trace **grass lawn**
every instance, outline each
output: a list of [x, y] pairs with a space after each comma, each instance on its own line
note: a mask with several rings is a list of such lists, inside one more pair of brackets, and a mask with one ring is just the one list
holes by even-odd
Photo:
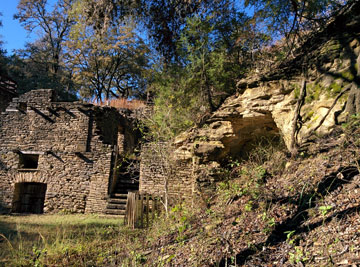
[[111, 266], [132, 265], [128, 258], [133, 258], [134, 251], [138, 249], [139, 244], [138, 240], [141, 235], [141, 230], [133, 230], [128, 228], [123, 225], [123, 220], [119, 218], [107, 217], [100, 215], [22, 215], [0, 216], [0, 266]]

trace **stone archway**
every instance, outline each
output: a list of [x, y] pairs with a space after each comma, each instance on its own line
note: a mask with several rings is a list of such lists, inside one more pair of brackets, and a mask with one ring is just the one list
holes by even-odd
[[46, 189], [48, 185], [44, 183], [32, 182], [22, 182], [20, 183], [16, 183], [15, 186], [13, 201], [12, 208], [12, 212], [19, 213], [30, 213], [39, 214], [43, 213], [45, 197]]
[[221, 141], [224, 147], [217, 157], [224, 158], [228, 156], [235, 158], [242, 158], [246, 157], [247, 153], [259, 144], [259, 140], [263, 139], [272, 140], [282, 140], [281, 133], [270, 113], [265, 113], [260, 116], [245, 118], [241, 118], [235, 119], [231, 121], [232, 129], [232, 134], [221, 139]]

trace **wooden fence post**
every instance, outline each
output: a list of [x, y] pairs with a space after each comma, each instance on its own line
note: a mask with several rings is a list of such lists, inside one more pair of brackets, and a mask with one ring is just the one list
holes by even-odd
[[149, 196], [150, 195], [146, 194], [146, 227], [149, 227]]
[[143, 196], [141, 195], [139, 195], [140, 207], [140, 225], [142, 229], [144, 226], [144, 222], [143, 224], [144, 220], [143, 213], [144, 209]]

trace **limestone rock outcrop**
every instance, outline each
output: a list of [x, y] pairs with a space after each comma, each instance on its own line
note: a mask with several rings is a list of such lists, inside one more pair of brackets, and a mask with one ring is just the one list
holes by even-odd
[[299, 98], [302, 79], [306, 79], [306, 93], [301, 106], [299, 119], [296, 124], [296, 143], [301, 144], [312, 135], [323, 135], [329, 133], [333, 127], [346, 117], [345, 106], [350, 89], [359, 86], [360, 73], [359, 69], [360, 57], [360, 25], [359, 10], [360, 4], [355, 2], [351, 10], [346, 10], [329, 23], [325, 30], [308, 39], [298, 51], [296, 57], [279, 65], [271, 72], [261, 76], [256, 76], [241, 80], [238, 84], [238, 93], [228, 98], [219, 109], [215, 112], [201, 125], [193, 128], [179, 135], [175, 140], [176, 156], [184, 160], [196, 157], [200, 164], [215, 161], [219, 162], [229, 156], [240, 157], [251, 148], [252, 143], [261, 137], [270, 137], [278, 135], [282, 138], [289, 149], [294, 128], [293, 122], [296, 104]]

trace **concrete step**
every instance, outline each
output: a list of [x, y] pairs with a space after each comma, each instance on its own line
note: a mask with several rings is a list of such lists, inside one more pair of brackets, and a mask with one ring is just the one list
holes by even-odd
[[126, 204], [122, 204], [108, 203], [107, 206], [107, 208], [105, 209], [110, 210], [116, 209], [119, 210], [125, 210], [126, 208]]
[[108, 204], [125, 204], [126, 206], [127, 200], [125, 198], [111, 198], [108, 200]]
[[106, 209], [105, 212], [105, 214], [118, 215], [125, 215], [125, 210], [111, 209]]
[[114, 193], [113, 195], [112, 193], [111, 199], [119, 198], [123, 198], [127, 199], [127, 193]]
[[137, 191], [139, 190], [139, 186], [138, 185], [134, 186], [130, 185], [123, 185], [125, 186], [115, 188], [114, 191], [115, 193], [119, 193], [124, 192], [124, 193], [130, 191]]

